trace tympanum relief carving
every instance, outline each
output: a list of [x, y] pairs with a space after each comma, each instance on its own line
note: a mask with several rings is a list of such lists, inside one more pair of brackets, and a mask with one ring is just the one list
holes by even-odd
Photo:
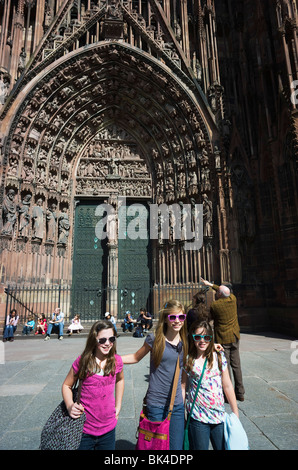
[[144, 197], [151, 198], [152, 192], [152, 181], [148, 169], [147, 164], [136, 142], [123, 130], [114, 125], [109, 127], [98, 133], [88, 146], [80, 159], [77, 170], [76, 191], [76, 195], [98, 195], [110, 193], [116, 193], [125, 196]]

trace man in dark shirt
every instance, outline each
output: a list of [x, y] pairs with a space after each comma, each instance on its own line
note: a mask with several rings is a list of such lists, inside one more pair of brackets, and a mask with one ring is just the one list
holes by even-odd
[[150, 313], [148, 312], [147, 312], [145, 308], [141, 308], [140, 310], [140, 314], [138, 318], [138, 322], [141, 322], [142, 327], [144, 332], [148, 332], [148, 331], [152, 326], [152, 317]]
[[215, 342], [222, 344], [228, 363], [232, 370], [234, 378], [236, 398], [240, 401], [244, 401], [244, 396], [245, 390], [243, 384], [240, 357], [239, 351], [240, 331], [237, 312], [237, 300], [228, 287], [223, 285], [218, 286], [207, 281], [201, 278], [201, 282], [206, 286], [211, 287], [216, 291], [215, 298], [210, 307], [210, 319], [214, 321]]

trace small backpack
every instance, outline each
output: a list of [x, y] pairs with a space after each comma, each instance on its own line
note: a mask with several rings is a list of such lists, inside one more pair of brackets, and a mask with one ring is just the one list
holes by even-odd
[[134, 333], [133, 332], [133, 337], [141, 338], [144, 337], [143, 329], [141, 325], [137, 326], [137, 327]]

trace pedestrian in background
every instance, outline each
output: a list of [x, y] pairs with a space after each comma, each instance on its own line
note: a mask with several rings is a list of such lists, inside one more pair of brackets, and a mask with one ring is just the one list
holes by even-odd
[[79, 333], [85, 328], [81, 325], [80, 316], [81, 315], [75, 315], [70, 324], [67, 331], [68, 335], [71, 336], [73, 332]]
[[37, 323], [35, 335], [36, 335], [40, 334], [45, 335], [45, 334], [47, 330], [47, 321], [43, 312], [39, 317]]
[[10, 342], [14, 341], [14, 334], [17, 328], [17, 326], [19, 319], [16, 309], [12, 309], [9, 315], [7, 316], [6, 323], [3, 334], [3, 342], [10, 341]]
[[142, 327], [144, 333], [150, 331], [148, 330], [152, 327], [153, 323], [151, 314], [148, 312], [147, 312], [145, 308], [141, 308], [140, 311], [139, 318], [138, 316], [137, 322], [141, 323], [141, 327]]
[[22, 334], [27, 335], [31, 333], [29, 332], [32, 332], [35, 326], [35, 322], [33, 318], [34, 317], [29, 317], [27, 322], [25, 324], [22, 331]]
[[205, 293], [198, 292], [193, 296], [192, 301], [192, 307], [188, 310], [187, 315], [187, 324], [188, 332], [193, 322], [199, 320], [203, 321], [204, 320], [208, 320], [209, 313], [209, 309], [207, 308], [206, 301], [206, 297]]
[[117, 338], [119, 336], [117, 331], [117, 327], [115, 318], [114, 317], [110, 312], [106, 312], [105, 314], [105, 318], [106, 320], [111, 322], [112, 323], [116, 333]]
[[214, 320], [215, 341], [219, 343], [223, 346], [225, 354], [228, 364], [232, 371], [234, 379], [236, 398], [240, 401], [244, 401], [244, 397], [245, 391], [243, 383], [239, 348], [240, 344], [240, 329], [238, 321], [237, 308], [237, 300], [228, 287], [223, 285], [219, 286], [211, 283], [201, 278], [201, 282], [205, 285], [212, 288], [216, 291], [215, 298], [210, 307], [210, 320]]
[[130, 311], [126, 311], [126, 314], [124, 320], [122, 324], [123, 332], [126, 332], [128, 329], [131, 333], [132, 332], [134, 328], [136, 323], [137, 323], [137, 320], [135, 320], [132, 318], [131, 313]]
[[61, 310], [61, 309], [57, 307], [52, 315], [52, 319], [49, 322], [45, 339], [45, 341], [50, 339], [50, 336], [52, 332], [53, 328], [59, 329], [58, 330], [58, 339], [61, 340], [63, 339], [64, 319], [64, 314]]

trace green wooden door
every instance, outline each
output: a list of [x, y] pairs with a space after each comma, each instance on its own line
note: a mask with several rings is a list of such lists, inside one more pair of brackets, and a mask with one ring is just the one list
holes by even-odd
[[[108, 286], [108, 256], [107, 237], [102, 240], [96, 237], [95, 228], [101, 217], [94, 214], [100, 200], [95, 203], [83, 202], [76, 207], [75, 216], [75, 233], [74, 240], [72, 298], [72, 314], [80, 314], [83, 320], [96, 320], [104, 317], [106, 302], [109, 295]], [[119, 216], [123, 222], [120, 226], [120, 237], [118, 241], [118, 317], [123, 318], [123, 314], [128, 310], [136, 316], [142, 306], [150, 310], [150, 293], [151, 263], [150, 242], [148, 233], [149, 217], [147, 205], [142, 205], [140, 216], [140, 222], [137, 223], [138, 212], [134, 211], [132, 204], [127, 204], [127, 207], [120, 207]]]
[[95, 210], [100, 201], [95, 203], [89, 202], [80, 203], [76, 208], [75, 213], [75, 233], [74, 240], [72, 298], [72, 314], [80, 314], [82, 319], [87, 320], [96, 320], [102, 318], [105, 312], [105, 308], [107, 279], [107, 251], [106, 240], [101, 240], [96, 237], [95, 228], [100, 217], [95, 216]]
[[145, 307], [149, 311], [151, 310], [150, 299], [151, 273], [151, 248], [149, 234], [149, 213], [147, 204], [142, 204], [139, 211], [131, 204], [127, 202], [127, 206], [120, 207], [119, 211], [120, 225], [118, 245], [118, 316], [123, 317], [126, 310], [129, 310], [136, 318], [141, 307]]

